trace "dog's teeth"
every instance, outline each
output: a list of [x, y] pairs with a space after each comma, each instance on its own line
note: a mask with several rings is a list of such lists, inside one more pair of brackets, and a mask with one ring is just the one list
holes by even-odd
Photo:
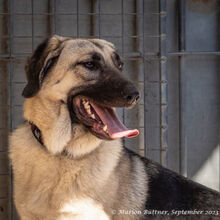
[[84, 105], [85, 109], [90, 109], [90, 106], [88, 102], [87, 101]]
[[107, 131], [107, 126], [106, 124], [103, 128], [104, 131]]
[[91, 115], [91, 109], [89, 108], [87, 109], [86, 110], [89, 115]]
[[84, 104], [83, 102], [84, 106], [84, 107], [89, 115], [91, 116], [92, 112], [91, 114], [91, 110], [90, 105], [88, 101], [87, 100]]
[[87, 101], [83, 104], [86, 106], [90, 106], [88, 101]]
[[93, 114], [89, 115], [91, 116], [91, 118], [95, 119], [95, 115]]
[[90, 110], [90, 106], [88, 105], [86, 105], [85, 108], [86, 110]]

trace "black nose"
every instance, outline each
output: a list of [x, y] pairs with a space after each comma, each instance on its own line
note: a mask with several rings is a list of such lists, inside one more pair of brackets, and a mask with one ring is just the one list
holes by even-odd
[[133, 104], [133, 103], [137, 102], [140, 96], [138, 91], [136, 90], [132, 90], [134, 91], [130, 91], [128, 94], [127, 92], [126, 99], [129, 104]]

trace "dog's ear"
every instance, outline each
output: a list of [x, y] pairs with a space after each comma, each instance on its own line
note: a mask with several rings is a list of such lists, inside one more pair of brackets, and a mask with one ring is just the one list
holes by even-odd
[[52, 37], [47, 39], [38, 46], [34, 52], [30, 57], [28, 57], [26, 64], [25, 69], [27, 80], [28, 81], [22, 93], [23, 97], [28, 98], [30, 98], [34, 96], [39, 90], [42, 84], [45, 77], [49, 71], [56, 62], [58, 58], [61, 51], [61, 44], [64, 38], [63, 38], [59, 36], [55, 35]]

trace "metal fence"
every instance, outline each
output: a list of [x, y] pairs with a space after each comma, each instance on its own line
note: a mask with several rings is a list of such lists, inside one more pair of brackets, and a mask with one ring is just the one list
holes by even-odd
[[173, 170], [213, 188], [219, 190], [220, 168], [219, 160], [220, 108], [220, 83], [219, 78], [220, 32], [218, 28], [220, 20], [220, 2], [216, 0], [18, 0], [0, 0], [0, 220], [14, 220], [18, 219], [12, 200], [12, 177], [7, 158], [7, 135], [23, 121], [22, 114], [22, 101], [21, 92], [25, 84], [25, 75], [24, 71], [25, 59], [44, 38], [55, 33], [65, 36], [88, 38], [103, 38], [114, 43], [124, 58], [125, 66], [125, 74], [134, 82], [141, 92], [141, 99], [138, 105], [130, 110], [117, 109], [120, 117], [129, 128], [137, 128], [141, 131], [139, 137], [124, 140], [125, 146], [164, 165]]

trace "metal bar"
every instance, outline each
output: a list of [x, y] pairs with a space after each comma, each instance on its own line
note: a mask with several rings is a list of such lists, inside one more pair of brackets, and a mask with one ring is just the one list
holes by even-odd
[[[127, 52], [125, 53], [124, 54], [124, 58], [128, 58], [141, 59], [145, 57], [149, 56], [153, 58], [160, 59], [162, 59], [158, 53], [144, 53], [144, 57], [142, 53], [143, 52]], [[21, 57], [25, 57], [31, 54], [29, 53], [14, 53], [10, 55], [8, 54], [0, 54], [0, 58], [11, 59], [9, 58], [15, 59]], [[204, 52], [198, 53], [199, 52], [193, 53], [195, 52], [188, 54], [186, 51], [185, 55], [216, 55], [220, 55], [220, 52], [210, 52], [202, 53]], [[183, 56], [182, 54], [178, 55], [174, 54], [175, 55], [171, 54], [168, 53], [167, 55], [179, 56]]]
[[179, 48], [181, 52], [184, 52], [186, 48], [185, 35], [185, 0], [180, 0], [179, 3], [179, 28], [180, 26], [179, 33]]
[[76, 1], [77, 7], [76, 5], [77, 11], [77, 16], [76, 14], [77, 18], [77, 38], [79, 38], [79, 0]]
[[[96, 23], [95, 16], [94, 15], [90, 15], [90, 28], [89, 26], [90, 30], [90, 34], [89, 32], [90, 36], [94, 36], [95, 34], [95, 21]], [[90, 11], [93, 12], [94, 12], [94, 1], [92, 1], [94, 0], [90, 1], [90, 5], [91, 3], [90, 7]]]
[[[2, 41], [0, 47], [2, 48], [0, 49], [3, 53], [3, 51], [7, 51], [7, 45], [6, 40], [9, 38], [8, 33], [8, 25], [4, 25], [8, 23], [8, 20], [10, 16], [2, 16], [1, 21], [2, 19], [1, 26], [1, 32], [0, 32], [1, 34], [0, 38], [4, 40]], [[5, 11], [8, 9], [8, 2], [7, 0], [3, 0], [2, 3], [2, 10]], [[7, 36], [7, 38], [3, 37], [6, 36]]]
[[[169, 52], [168, 55], [173, 56], [180, 56], [195, 55], [215, 55], [219, 56], [220, 54], [220, 52], [218, 51], [183, 51], [181, 52]], [[182, 48], [181, 50], [183, 50]]]
[[[100, 37], [104, 37], [117, 38], [122, 38], [122, 35], [117, 36], [105, 35], [100, 35]], [[125, 37], [129, 38], [140, 38], [141, 40], [142, 36], [135, 35], [132, 35], [128, 36]], [[160, 38], [159, 34], [158, 36], [150, 35], [149, 35], [145, 35], [146, 38]], [[31, 36], [14, 36], [17, 38], [31, 38]], [[35, 38], [43, 38], [46, 36], [42, 35], [36, 35]], [[0, 37], [3, 38], [10, 38], [7, 36], [2, 36], [4, 37]], [[98, 34], [97, 36], [99, 36]]]
[[[51, 16], [46, 15], [47, 17], [46, 25], [47, 27], [47, 34], [50, 36], [52, 33], [52, 29], [53, 25], [52, 21], [53, 23], [53, 17]], [[48, 12], [52, 11], [51, 8], [51, 0], [48, 0]]]
[[[89, 13], [90, 12], [86, 13], [59, 13], [59, 15], [78, 15], [76, 14], [81, 15], [100, 15], [98, 14], [103, 15], [121, 15], [121, 13], [105, 13], [93, 12]], [[34, 13], [34, 15], [49, 15], [53, 16], [55, 14], [53, 13]], [[124, 15], [141, 15], [141, 16], [144, 14], [140, 13], [124, 13]], [[160, 16], [160, 13], [146, 13], [145, 15], [153, 16], [152, 15]], [[32, 15], [32, 13], [14, 13], [14, 15]], [[11, 15], [8, 13], [0, 13], [0, 15]]]
[[160, 40], [159, 44], [160, 48], [160, 163], [165, 166], [167, 166], [168, 162], [167, 161], [167, 151], [168, 147], [167, 140], [167, 130], [168, 126], [167, 115], [167, 110], [168, 106], [167, 101], [167, 63], [166, 42], [166, 0], [160, 0], [160, 21], [159, 25], [160, 33]]
[[159, 146], [156, 148], [151, 148], [149, 145], [148, 147], [148, 151], [161, 151], [159, 152], [164, 151], [166, 152], [168, 149], [169, 148], [162, 148]]
[[4, 58], [8, 58], [8, 59], [12, 58], [16, 58], [18, 55], [18, 57], [21, 56], [21, 57], [26, 56], [32, 54], [30, 53], [16, 53], [12, 54], [11, 55], [9, 54], [0, 54], [0, 57]]
[[[144, 113], [145, 111], [145, 104], [146, 106], [145, 97], [145, 90], [146, 90], [145, 86], [146, 84], [144, 83], [146, 79], [145, 78], [145, 67], [144, 50], [145, 46], [144, 45], [144, 38], [145, 40], [144, 31], [144, 0], [137, 0], [136, 3], [136, 12], [141, 14], [143, 15], [141, 20], [137, 15], [136, 18], [136, 27], [137, 25], [136, 33], [134, 34], [141, 36], [142, 34], [142, 37], [137, 39], [138, 41], [138, 51], [140, 52], [134, 52], [129, 56], [142, 60], [143, 69], [138, 66], [138, 70], [139, 75], [138, 80], [138, 84], [141, 83], [143, 83], [144, 87], [144, 95], [143, 93], [144, 99], [144, 103], [138, 105], [138, 111], [141, 112], [140, 109], [143, 109]], [[147, 146], [145, 146], [146, 140], [145, 142], [146, 134], [146, 130], [145, 126], [143, 127], [139, 125], [138, 129], [143, 128], [144, 128], [144, 131], [143, 140], [140, 140], [141, 137], [139, 135], [139, 145], [138, 143], [139, 148], [138, 150], [140, 150], [142, 148], [144, 148], [144, 156], [148, 156], [146, 154], [147, 150]], [[144, 76], [142, 80], [144, 81], [139, 80], [141, 79], [142, 70], [144, 75]], [[142, 117], [144, 117], [143, 120], [145, 121], [144, 126], [147, 122], [145, 120], [145, 115]], [[140, 146], [140, 143], [143, 143], [143, 146]]]
[[101, 5], [100, 0], [98, 0], [98, 27], [99, 39], [101, 35], [101, 30], [100, 32], [101, 28], [101, 12], [100, 7], [101, 7], [100, 3]]
[[[9, 83], [8, 96], [9, 112], [8, 125], [11, 132], [12, 130], [12, 99], [11, 97], [12, 93], [11, 88], [12, 90], [12, 61], [10, 58], [9, 65]], [[10, 35], [9, 43], [10, 47], [9, 51], [10, 57], [12, 56], [13, 52], [13, 29], [14, 11], [14, 0], [9, 0], [9, 4], [10, 10], [9, 9], [10, 15], [10, 19], [9, 23]], [[14, 219], [14, 213], [13, 208], [14, 210], [13, 197], [13, 175], [12, 168], [10, 165], [10, 192], [9, 205], [10, 209], [9, 212], [10, 219]]]
[[57, 33], [56, 26], [56, 0], [53, 0], [53, 34], [56, 34]]
[[[179, 167], [180, 173], [185, 176], [187, 176], [187, 147], [185, 143], [185, 130], [183, 122], [183, 109], [184, 96], [182, 95], [183, 91], [183, 87], [182, 82], [184, 82], [183, 76], [184, 70], [185, 60], [183, 56], [180, 56], [179, 59], [180, 66], [179, 67], [179, 150], [180, 154], [179, 159], [180, 157]], [[185, 29], [185, 0], [180, 0], [178, 5], [179, 23], [179, 49], [180, 53], [185, 53], [186, 48]]]
[[92, 37], [96, 38], [102, 38], [103, 36], [101, 37], [100, 32], [100, 24], [101, 20], [100, 13], [100, 0], [94, 0], [95, 2], [94, 6], [96, 13], [93, 13], [94, 17], [96, 15], [98, 15], [98, 19], [96, 16], [95, 19], [95, 30], [94, 35], [96, 35]]
[[[7, 59], [14, 58], [12, 59], [19, 57], [24, 57], [30, 55], [30, 53], [14, 53], [14, 55], [13, 53], [10, 57], [9, 54], [0, 54], [0, 58], [3, 58]], [[124, 58], [134, 58], [139, 59], [145, 57], [141, 54], [143, 53], [135, 52], [124, 52]], [[158, 54], [156, 53], [147, 53], [144, 55], [149, 56], [158, 56]]]
[[31, 12], [32, 10], [31, 17], [32, 31], [32, 53], [34, 49], [34, 13], [33, 15], [34, 9], [33, 0], [31, 0]]
[[[124, 58], [124, 16], [123, 12], [124, 2], [125, 1], [121, 0], [121, 20], [122, 26], [121, 33], [122, 45], [122, 49], [121, 53]], [[122, 114], [123, 112], [122, 118], [124, 125], [125, 123], [125, 110], [123, 107]], [[123, 146], [125, 146], [125, 139], [123, 139]]]
[[[93, 3], [91, 4], [94, 4], [93, 9], [94, 7], [94, 11], [97, 13], [92, 13], [92, 14], [94, 18], [94, 32], [92, 37], [95, 38], [100, 38], [100, 12], [99, 14], [100, 10], [100, 0], [95, 0], [91, 2]], [[97, 15], [99, 16], [94, 16]]]
[[[143, 57], [142, 53], [136, 52], [124, 52], [124, 59], [131, 59], [135, 60], [140, 59], [144, 59], [149, 61], [150, 60], [161, 60], [165, 59], [163, 57], [161, 58], [158, 53], [145, 53]], [[10, 56], [9, 54], [0, 54], [0, 59], [5, 59], [10, 60], [8, 59], [24, 58], [29, 55], [31, 54], [29, 53], [15, 53]], [[210, 53], [208, 54], [198, 54], [201, 55], [217, 55], [219, 54]], [[199, 55], [197, 54], [188, 54], [191, 55]], [[150, 58], [145, 58], [148, 57]], [[182, 56], [181, 54], [180, 56]]]

